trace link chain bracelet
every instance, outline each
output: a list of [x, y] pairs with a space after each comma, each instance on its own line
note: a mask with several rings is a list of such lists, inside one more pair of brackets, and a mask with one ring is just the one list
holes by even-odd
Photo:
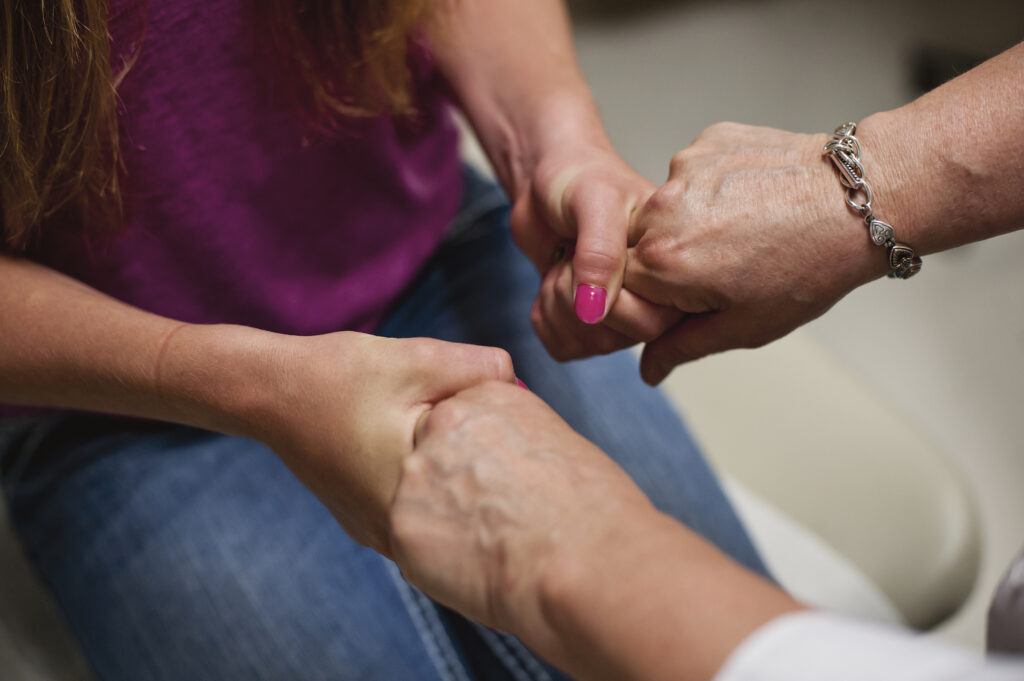
[[[922, 261], [911, 247], [896, 241], [893, 226], [876, 218], [872, 208], [872, 190], [864, 176], [864, 168], [860, 161], [861, 149], [859, 141], [854, 135], [856, 131], [856, 124], [851, 122], [837, 127], [832, 138], [824, 147], [824, 155], [831, 159], [839, 173], [840, 179], [846, 190], [846, 202], [851, 208], [859, 213], [867, 226], [872, 243], [887, 248], [890, 269], [889, 278], [907, 279], [919, 272], [922, 266]], [[864, 203], [858, 203], [855, 199], [858, 193], [864, 193]]]

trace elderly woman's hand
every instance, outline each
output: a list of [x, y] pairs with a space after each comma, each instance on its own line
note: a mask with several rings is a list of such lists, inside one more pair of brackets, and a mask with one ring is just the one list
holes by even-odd
[[632, 480], [599, 449], [575, 433], [536, 396], [510, 385], [491, 382], [472, 387], [441, 403], [419, 422], [415, 453], [406, 460], [391, 511], [391, 547], [404, 576], [432, 598], [485, 625], [513, 633], [544, 658], [579, 679], [709, 679], [740, 641], [768, 620], [800, 606], [760, 578], [745, 570], [678, 522], [656, 510]]
[[[689, 148], [674, 156], [669, 181], [652, 196], [637, 217], [625, 278], [625, 287], [648, 301], [673, 307], [683, 314], [681, 322], [645, 347], [640, 370], [647, 383], [660, 383], [676, 365], [725, 349], [757, 347], [780, 337], [823, 313], [853, 288], [886, 272], [885, 252], [871, 244], [861, 219], [845, 207], [843, 190], [830, 163], [821, 156], [828, 135], [801, 135], [768, 128], [722, 123], [706, 129]], [[866, 121], [859, 132], [866, 152], [880, 147], [874, 143], [875, 128]], [[872, 159], [866, 162], [874, 177], [881, 178], [885, 166]], [[880, 204], [876, 193], [876, 209], [883, 218], [893, 215], [893, 207]]]
[[629, 540], [607, 536], [628, 527], [643, 528], [648, 517], [658, 515], [640, 489], [605, 454], [576, 433], [535, 395], [511, 385], [491, 382], [466, 390], [436, 406], [419, 425], [415, 452], [407, 459], [391, 512], [392, 544], [395, 559], [408, 580], [436, 600], [484, 624], [517, 633], [542, 654], [551, 654], [549, 625], [542, 601], [545, 590], [563, 566], [562, 557], [601, 555], [609, 545], [628, 551]]

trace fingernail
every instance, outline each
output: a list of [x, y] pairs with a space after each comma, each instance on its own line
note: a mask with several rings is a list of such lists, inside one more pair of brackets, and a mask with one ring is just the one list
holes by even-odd
[[605, 309], [607, 294], [606, 289], [581, 283], [577, 288], [574, 306], [575, 313], [580, 320], [588, 324], [595, 324], [602, 318]]
[[516, 381], [518, 385], [518, 386], [528, 391], [529, 392], [531, 392], [527, 385], [521, 380], [517, 378], [516, 377]]

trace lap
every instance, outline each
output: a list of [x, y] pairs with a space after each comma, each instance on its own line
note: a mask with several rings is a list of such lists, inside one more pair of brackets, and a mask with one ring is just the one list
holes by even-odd
[[[7, 452], [4, 480], [15, 526], [95, 668], [103, 679], [418, 679], [539, 680], [564, 677], [534, 660], [514, 639], [481, 630], [430, 604], [400, 579], [392, 564], [348, 539], [327, 512], [269, 450], [254, 442], [181, 427], [79, 415], [41, 423], [21, 447], [32, 455], [21, 461]], [[550, 359], [529, 327], [529, 306], [540, 282], [510, 241], [503, 197], [477, 184], [451, 236], [379, 330], [383, 336], [422, 336], [504, 347], [511, 353], [519, 376], [575, 428], [615, 458], [661, 508], [696, 529], [741, 562], [763, 569], [744, 531], [682, 423], [660, 393], [639, 381], [635, 357], [626, 353], [561, 365]]]
[[271, 452], [255, 442], [180, 427], [110, 421], [81, 416], [62, 419], [33, 444], [34, 468], [31, 479], [7, 481], [13, 521], [43, 579], [49, 585], [94, 668], [102, 679], [381, 679], [466, 679], [442, 631], [438, 613], [426, 610], [385, 559], [347, 539], [328, 512], [311, 496]]

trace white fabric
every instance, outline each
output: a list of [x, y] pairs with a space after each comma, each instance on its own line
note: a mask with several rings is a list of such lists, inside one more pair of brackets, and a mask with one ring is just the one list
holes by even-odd
[[827, 613], [809, 611], [784, 616], [766, 625], [752, 635], [732, 654], [716, 677], [718, 681], [1024, 681], [1024, 659], [987, 660], [980, 655], [891, 626], [864, 622]]

